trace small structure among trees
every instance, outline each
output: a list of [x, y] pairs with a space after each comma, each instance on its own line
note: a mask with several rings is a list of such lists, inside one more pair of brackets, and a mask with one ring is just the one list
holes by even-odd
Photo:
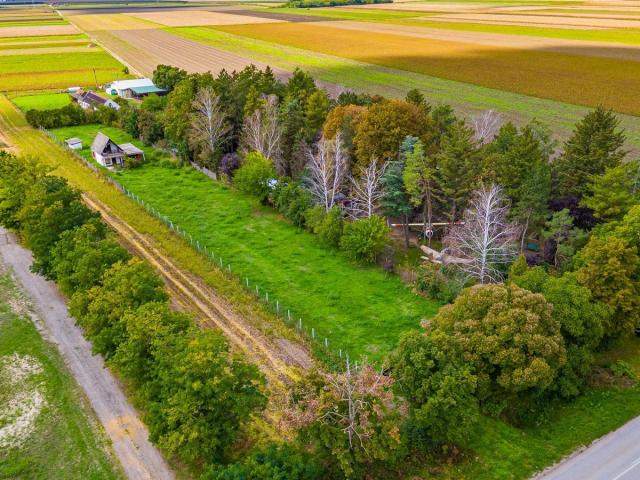
[[125, 159], [129, 159], [140, 162], [145, 160], [144, 152], [133, 144], [129, 143], [119, 145], [113, 141], [107, 136], [101, 132], [98, 132], [91, 146], [91, 150], [92, 156], [99, 164], [108, 168], [121, 167], [125, 166]]

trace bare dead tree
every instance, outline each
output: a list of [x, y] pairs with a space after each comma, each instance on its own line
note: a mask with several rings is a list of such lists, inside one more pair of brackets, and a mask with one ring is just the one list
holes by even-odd
[[498, 132], [501, 126], [501, 114], [493, 109], [483, 111], [472, 118], [474, 133], [474, 139], [482, 143], [487, 143], [493, 140], [493, 139]]
[[258, 108], [250, 115], [245, 118], [243, 128], [243, 142], [244, 148], [248, 151], [257, 151], [272, 161], [279, 171], [282, 167], [282, 161], [281, 140], [282, 130], [278, 118], [278, 103], [277, 96], [273, 95], [269, 95], [262, 106]]
[[311, 193], [317, 204], [323, 205], [327, 212], [335, 205], [337, 195], [342, 189], [347, 169], [347, 157], [339, 134], [332, 140], [328, 140], [323, 138], [317, 143], [315, 151], [309, 149], [307, 153], [308, 159], [308, 168], [309, 174], [306, 180], [307, 189]]
[[214, 154], [216, 150], [224, 140], [230, 131], [231, 127], [227, 120], [227, 116], [222, 109], [221, 103], [219, 98], [211, 87], [206, 87], [198, 91], [194, 99], [192, 104], [194, 111], [192, 116], [191, 135], [192, 141], [205, 147], [210, 154]]
[[385, 194], [381, 185], [381, 179], [387, 167], [386, 163], [379, 165], [376, 159], [372, 158], [369, 164], [366, 168], [361, 168], [359, 177], [351, 177], [351, 204], [349, 210], [349, 214], [355, 218], [368, 218], [375, 214], [380, 200]]
[[453, 225], [444, 240], [447, 250], [453, 255], [466, 261], [457, 265], [468, 277], [474, 278], [481, 283], [496, 283], [503, 280], [503, 267], [511, 262], [518, 255], [518, 241], [521, 228], [518, 224], [507, 222], [509, 207], [505, 200], [500, 187], [493, 184], [489, 189], [482, 188], [476, 191], [471, 199], [469, 208], [463, 214], [464, 223]]

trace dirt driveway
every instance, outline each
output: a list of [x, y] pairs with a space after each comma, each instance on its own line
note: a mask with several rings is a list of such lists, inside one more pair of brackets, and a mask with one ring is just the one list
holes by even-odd
[[91, 346], [68, 313], [66, 304], [55, 285], [30, 271], [32, 260], [31, 253], [16, 243], [13, 237], [0, 227], [0, 254], [4, 262], [13, 269], [17, 279], [33, 301], [39, 315], [43, 320], [51, 341], [55, 343], [76, 380], [87, 396], [93, 408], [103, 425], [113, 444], [113, 449], [129, 479], [134, 480], [172, 480], [174, 476], [158, 450], [148, 441], [148, 431], [125, 396], [119, 383], [105, 366], [101, 356], [92, 354]]

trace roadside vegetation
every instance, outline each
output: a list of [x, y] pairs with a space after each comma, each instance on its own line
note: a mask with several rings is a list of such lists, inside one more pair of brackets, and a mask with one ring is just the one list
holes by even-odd
[[61, 479], [118, 479], [123, 478], [114, 455], [110, 450], [106, 436], [85, 398], [68, 371], [55, 346], [44, 340], [30, 317], [30, 307], [27, 299], [18, 291], [10, 274], [1, 267], [0, 280], [0, 478]]

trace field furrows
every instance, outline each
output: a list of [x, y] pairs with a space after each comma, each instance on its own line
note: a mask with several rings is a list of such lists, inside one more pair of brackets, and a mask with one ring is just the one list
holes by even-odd
[[372, 32], [399, 35], [409, 37], [430, 39], [455, 42], [467, 42], [479, 45], [502, 48], [506, 47], [541, 50], [576, 55], [581, 55], [628, 60], [640, 61], [640, 50], [637, 46], [608, 42], [601, 42], [540, 37], [521, 36], [495, 33], [452, 30], [391, 24], [355, 21], [316, 21], [313, 26], [325, 26], [368, 33]]
[[164, 255], [153, 245], [152, 241], [136, 232], [133, 228], [113, 215], [108, 207], [101, 202], [85, 194], [84, 201], [90, 207], [100, 212], [104, 221], [114, 229], [135, 254], [145, 259], [159, 272], [177, 303], [196, 314], [202, 325], [206, 327], [219, 328], [226, 336], [234, 347], [244, 352], [265, 373], [273, 387], [280, 387], [294, 379], [299, 378], [299, 372], [311, 367], [314, 363], [309, 353], [299, 345], [292, 345], [287, 351], [282, 347], [275, 345], [244, 319], [233, 312], [231, 307], [210, 288], [204, 285], [202, 281], [178, 268], [171, 259]]

